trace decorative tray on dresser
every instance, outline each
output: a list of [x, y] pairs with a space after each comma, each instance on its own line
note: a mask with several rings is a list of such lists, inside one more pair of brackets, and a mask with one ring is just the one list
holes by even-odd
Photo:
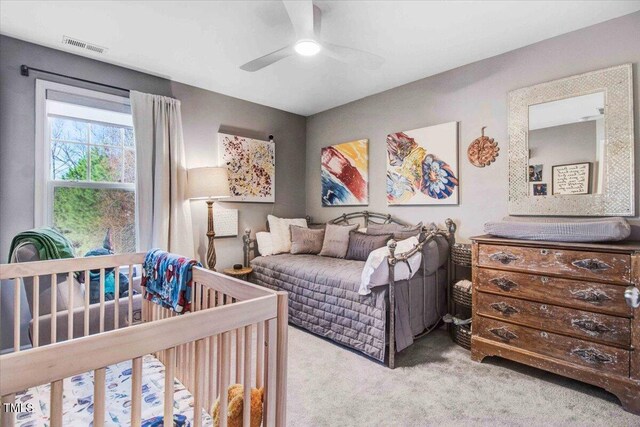
[[471, 348], [473, 360], [479, 361], [488, 356], [499, 356], [604, 388], [618, 397], [626, 410], [640, 415], [640, 308], [634, 310], [625, 299], [625, 292], [629, 287], [640, 286], [640, 242], [628, 242], [596, 244], [524, 241], [482, 236], [472, 239], [473, 313]]

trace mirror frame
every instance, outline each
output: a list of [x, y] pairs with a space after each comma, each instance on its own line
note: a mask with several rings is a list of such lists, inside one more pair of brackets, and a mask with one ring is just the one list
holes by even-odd
[[[625, 64], [519, 89], [509, 92], [509, 199], [508, 210], [510, 215], [567, 216], [635, 216], [633, 96], [632, 64]], [[529, 117], [529, 106], [588, 94], [596, 92], [605, 92], [605, 148], [602, 193], [583, 195], [558, 195], [534, 196], [530, 194], [528, 177], [529, 151], [528, 143]]]

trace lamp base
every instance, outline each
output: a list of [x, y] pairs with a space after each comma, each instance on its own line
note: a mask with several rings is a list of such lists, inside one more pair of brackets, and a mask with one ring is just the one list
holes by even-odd
[[206, 261], [207, 263], [207, 268], [215, 272], [216, 259], [217, 260], [214, 242], [215, 234], [214, 230], [213, 209], [213, 200], [208, 200], [206, 201], [208, 208], [208, 226], [206, 235], [208, 238], [208, 245]]

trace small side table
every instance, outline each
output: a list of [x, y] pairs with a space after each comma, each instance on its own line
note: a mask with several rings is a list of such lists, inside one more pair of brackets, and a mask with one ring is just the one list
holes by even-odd
[[248, 281], [249, 276], [252, 272], [254, 270], [250, 267], [244, 267], [240, 269], [227, 268], [229, 269], [223, 269], [223, 273], [226, 275], [242, 279], [243, 280]]

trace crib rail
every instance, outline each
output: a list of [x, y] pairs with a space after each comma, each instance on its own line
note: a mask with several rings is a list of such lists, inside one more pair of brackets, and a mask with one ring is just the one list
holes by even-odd
[[[47, 343], [55, 343], [61, 340], [103, 331], [107, 329], [117, 329], [134, 323], [134, 267], [140, 265], [144, 260], [145, 253], [126, 254], [7, 264], [0, 265], [0, 280], [13, 282], [14, 291], [13, 312], [13, 352], [21, 352], [21, 336], [25, 332], [21, 330], [21, 296], [23, 292], [29, 293], [33, 302], [31, 340], [32, 347], [40, 347], [42, 332], [48, 332]], [[105, 270], [114, 268], [115, 288], [119, 288], [119, 276], [124, 266], [128, 272], [129, 289], [127, 297], [122, 298], [116, 293], [116, 299], [112, 302], [105, 301], [104, 293], [105, 285]], [[94, 304], [90, 304], [89, 279], [89, 272], [99, 270], [99, 284], [100, 300]], [[41, 301], [41, 283], [46, 277], [50, 282], [50, 313], [42, 315], [40, 311]], [[60, 280], [66, 281], [65, 290], [68, 296], [66, 311], [58, 311], [58, 295], [61, 285]], [[65, 321], [67, 326], [64, 332], [67, 336], [59, 336], [58, 321]], [[126, 309], [126, 324], [121, 324], [120, 304]], [[80, 283], [74, 279], [78, 273], [83, 275], [84, 283]], [[83, 292], [83, 301], [76, 301], [73, 296]], [[105, 325], [107, 317], [112, 318], [113, 325]], [[41, 323], [49, 326], [47, 331], [41, 331]], [[76, 328], [76, 322], [82, 318], [82, 325]], [[92, 332], [91, 324], [97, 325]], [[80, 286], [84, 291], [78, 292]], [[5, 325], [2, 333], [6, 333]]]
[[[174, 376], [192, 393], [194, 401], [193, 426], [202, 426], [202, 412], [210, 413], [214, 404], [219, 398], [220, 426], [227, 426], [228, 403], [226, 397], [229, 384], [243, 384], [245, 402], [249, 401], [252, 388], [264, 388], [263, 426], [285, 426], [286, 419], [287, 296], [201, 268], [194, 268], [193, 277], [192, 312], [180, 316], [143, 299], [142, 306], [142, 323], [82, 337], [20, 351], [18, 345], [12, 353], [0, 356], [0, 395], [3, 403], [15, 404], [15, 393], [44, 384], [51, 384], [50, 426], [63, 426], [63, 379], [93, 371], [94, 385], [93, 426], [104, 426], [107, 403], [105, 395], [105, 371], [109, 365], [132, 360], [131, 393], [131, 425], [140, 426], [142, 419], [142, 383], [144, 376], [142, 360], [145, 355], [154, 354], [165, 366], [165, 383], [163, 414], [166, 420], [173, 420]], [[104, 269], [141, 263], [145, 254], [133, 254], [70, 260], [36, 262], [1, 266], [0, 279], [11, 279], [47, 275], [101, 269], [101, 292], [103, 288]], [[1, 426], [14, 426], [15, 416], [0, 409]], [[244, 405], [243, 426], [250, 426], [250, 405]], [[33, 284], [37, 291], [37, 278]]]

